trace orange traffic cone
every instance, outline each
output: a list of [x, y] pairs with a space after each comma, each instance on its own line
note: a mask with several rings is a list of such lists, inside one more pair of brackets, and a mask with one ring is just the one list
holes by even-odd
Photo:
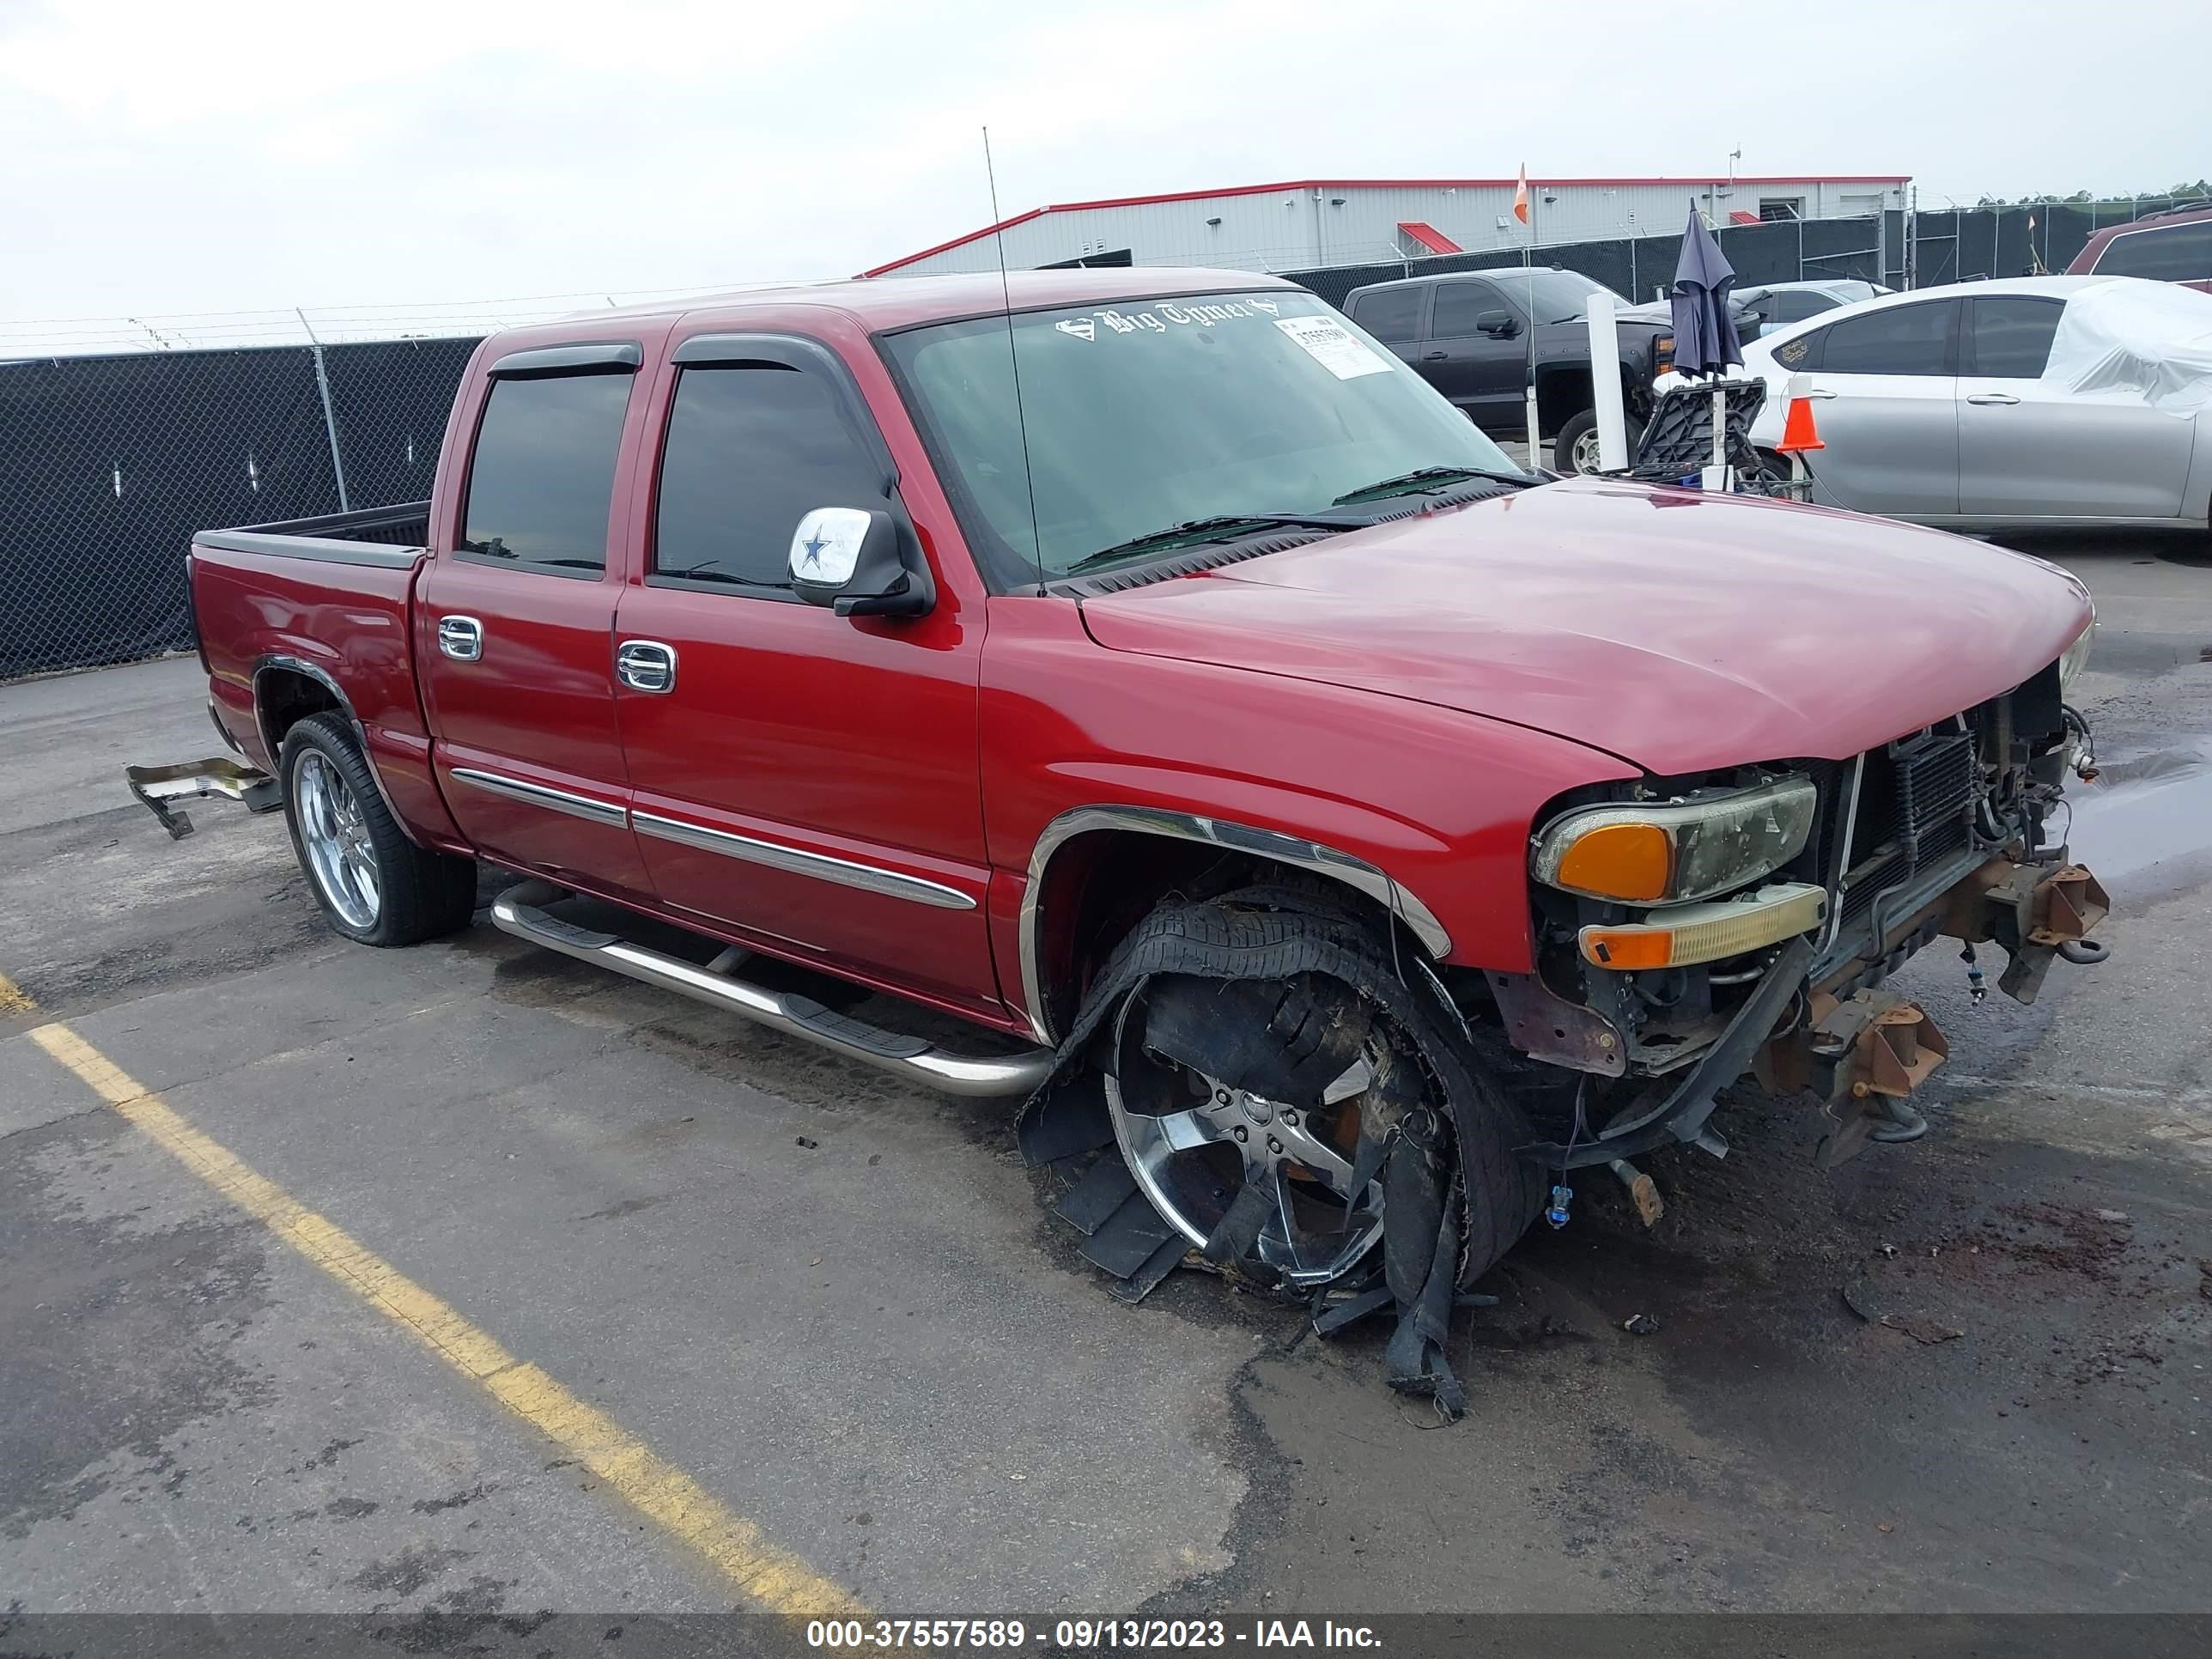
[[1784, 433], [1776, 453], [1792, 455], [1804, 452], [1822, 450], [1825, 447], [1817, 434], [1810, 399], [1802, 396], [1792, 396], [1787, 404]]

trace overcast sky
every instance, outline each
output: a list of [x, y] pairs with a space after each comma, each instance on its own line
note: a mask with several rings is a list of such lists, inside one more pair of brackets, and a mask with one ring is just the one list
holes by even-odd
[[1698, 74], [1666, 24], [1698, 9], [1588, 0], [1527, 5], [1253, 0], [918, 5], [885, 1], [389, 0], [355, 6], [287, 0], [168, 0], [151, 5], [0, 0], [0, 323], [648, 290], [851, 273], [983, 224], [990, 213], [977, 128], [991, 125], [1003, 207], [1304, 177], [1580, 174], [1713, 175], [1739, 143], [1746, 173], [1911, 173], [1928, 203], [2039, 190], [2155, 188], [2212, 171], [2204, 65], [2212, 63], [2212, 9], [2199, 0], [1860, 0], [1709, 6], [1720, 68]]

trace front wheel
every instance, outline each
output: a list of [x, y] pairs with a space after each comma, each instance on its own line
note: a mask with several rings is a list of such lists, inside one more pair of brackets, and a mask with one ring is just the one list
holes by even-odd
[[[1112, 1054], [1102, 1079], [1115, 1140], [1135, 1182], [1169, 1225], [1218, 1261], [1246, 1261], [1286, 1284], [1315, 1288], [1349, 1274], [1377, 1245], [1407, 1263], [1416, 1289], [1436, 1253], [1446, 1186], [1413, 1176], [1456, 1151], [1463, 1211], [1455, 1218], [1460, 1267], [1470, 1282], [1506, 1251], [1538, 1213], [1543, 1180], [1513, 1149], [1530, 1138], [1524, 1121], [1489, 1084], [1465, 1070], [1445, 1024], [1421, 995], [1400, 996], [1388, 944], [1351, 934], [1332, 916], [1249, 908], [1232, 900], [1173, 913], [1173, 931], [1218, 970], [1233, 956], [1272, 965], [1330, 957], [1346, 974], [1304, 971], [1243, 978], [1163, 970], [1129, 986], [1097, 1024]], [[1395, 1208], [1409, 1200], [1409, 1212], [1385, 1217], [1385, 1192]], [[1459, 1099], [1442, 1087], [1446, 1074], [1459, 1079]]]
[[349, 725], [338, 715], [326, 714], [302, 719], [288, 731], [280, 750], [279, 769], [284, 786], [286, 816], [296, 855], [321, 908], [335, 930], [359, 942], [380, 946], [406, 945], [465, 927], [474, 911], [476, 863], [418, 847], [407, 838], [386, 805]]
[[[1565, 475], [1593, 475], [1600, 471], [1599, 441], [1595, 410], [1587, 409], [1570, 417], [1559, 432], [1554, 441], [1554, 470]], [[1627, 459], [1632, 465], [1641, 438], [1641, 427], [1632, 418], [1625, 418]]]

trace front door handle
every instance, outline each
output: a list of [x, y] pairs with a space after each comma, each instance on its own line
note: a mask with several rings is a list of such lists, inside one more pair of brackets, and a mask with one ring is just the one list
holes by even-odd
[[621, 643], [616, 655], [616, 675], [623, 686], [641, 692], [659, 694], [672, 692], [676, 683], [677, 659], [673, 648], [665, 644], [649, 641], [630, 641]]
[[438, 647], [443, 655], [458, 661], [477, 661], [483, 656], [483, 627], [478, 619], [462, 615], [441, 617], [438, 625]]
[[1837, 392], [1832, 389], [1814, 387], [1807, 392], [1804, 395], [1808, 399], [1826, 400], [1832, 400], [1838, 396]]
[[1443, 350], [1435, 350], [1425, 354], [1422, 360], [1425, 362], [1441, 362], [1448, 360], [1449, 353]]
[[1970, 394], [1966, 401], [1972, 404], [1981, 405], [2016, 405], [2021, 401], [2018, 397], [2000, 392]]

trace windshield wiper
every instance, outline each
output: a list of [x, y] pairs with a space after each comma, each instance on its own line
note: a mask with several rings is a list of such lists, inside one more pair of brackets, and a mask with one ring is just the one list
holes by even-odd
[[1421, 468], [1353, 489], [1334, 498], [1334, 505], [1341, 506], [1394, 495], [1407, 494], [1477, 478], [1523, 486], [1534, 481], [1526, 475], [1463, 467], [1438, 465]]
[[1358, 526], [1334, 519], [1290, 514], [1255, 514], [1217, 515], [1189, 520], [1139, 536], [1087, 555], [1060, 574], [1066, 577], [1092, 568], [1181, 541], [1197, 544], [1266, 528], [1291, 527], [1341, 532]]

